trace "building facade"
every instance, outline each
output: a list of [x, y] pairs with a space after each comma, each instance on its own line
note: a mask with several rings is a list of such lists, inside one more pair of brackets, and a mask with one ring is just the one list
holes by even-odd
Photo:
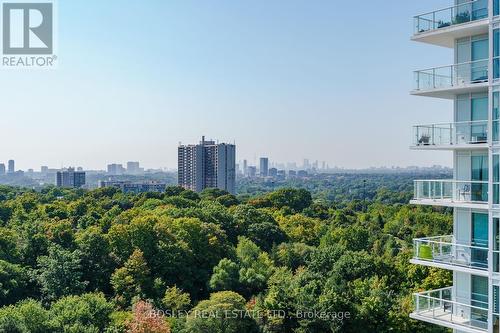
[[457, 332], [499, 332], [500, 242], [500, 139], [499, 132], [500, 110], [500, 23], [499, 0], [479, 0], [468, 2], [457, 0], [451, 7], [416, 16], [412, 40], [453, 50], [454, 58], [451, 65], [415, 71], [413, 95], [453, 100], [453, 109], [448, 111], [452, 122], [414, 126], [412, 148], [416, 150], [448, 150], [453, 152], [454, 176], [448, 180], [416, 180], [412, 204], [453, 207], [453, 234], [415, 239], [412, 263], [453, 271], [453, 285], [437, 290], [429, 290], [414, 294], [414, 311], [411, 318], [450, 328]]
[[236, 172], [235, 145], [223, 143], [216, 143], [213, 141], [205, 141], [204, 136], [199, 144], [191, 145], [179, 145], [178, 150], [178, 184], [184, 188], [199, 192], [206, 188], [218, 188], [233, 194], [235, 193], [235, 176]]
[[9, 160], [8, 163], [8, 173], [14, 173], [15, 171], [15, 161], [13, 160]]
[[267, 177], [269, 173], [269, 159], [265, 157], [261, 157], [263, 158], [260, 158], [260, 170], [259, 168], [260, 176], [263, 177]]
[[0, 175], [5, 175], [6, 171], [6, 169], [5, 164], [1, 163], [0, 164]]
[[85, 172], [81, 171], [75, 171], [74, 168], [69, 168], [66, 170], [58, 171], [56, 174], [56, 186], [66, 188], [80, 188], [86, 184], [86, 176]]

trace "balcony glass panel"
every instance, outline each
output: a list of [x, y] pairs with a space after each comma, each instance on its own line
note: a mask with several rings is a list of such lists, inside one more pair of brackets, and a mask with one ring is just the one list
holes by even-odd
[[414, 18], [415, 28], [415, 34], [422, 33], [455, 25], [470, 22], [488, 17], [488, 0], [477, 0], [438, 10], [417, 16]]
[[431, 200], [441, 204], [452, 203], [487, 203], [488, 199], [488, 181], [467, 181], [445, 180], [416, 180], [414, 183], [414, 200]]
[[456, 297], [453, 291], [453, 287], [441, 289], [414, 294], [414, 298], [415, 310], [413, 314], [436, 321], [442, 322], [443, 325], [452, 324], [464, 327], [471, 328], [481, 331], [487, 332], [488, 326], [488, 303], [478, 300], [464, 299]]
[[449, 123], [413, 126], [413, 146], [419, 146], [423, 147], [434, 146], [442, 146], [461, 145], [487, 143], [488, 137], [488, 121], [464, 121], [466, 122]]
[[488, 60], [478, 60], [480, 61], [475, 61], [423, 70], [414, 72], [415, 82], [415, 90], [420, 90], [443, 89], [457, 87], [484, 82], [488, 80]]
[[449, 235], [450, 236], [441, 236], [416, 239], [414, 241], [414, 258], [420, 260], [428, 261], [440, 264], [483, 270], [487, 270], [488, 266], [487, 260], [488, 252], [488, 248], [478, 246], [474, 246], [470, 244], [458, 244], [453, 236]]

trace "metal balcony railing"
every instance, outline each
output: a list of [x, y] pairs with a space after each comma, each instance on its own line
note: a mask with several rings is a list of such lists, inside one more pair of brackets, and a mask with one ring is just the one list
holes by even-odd
[[488, 0], [477, 0], [434, 11], [420, 15], [414, 17], [414, 33], [419, 34], [451, 26], [474, 21], [488, 17]]
[[487, 241], [483, 244], [467, 245], [469, 244], [458, 244], [452, 235], [442, 236], [414, 239], [414, 259], [427, 261], [435, 263], [481, 270], [488, 270], [488, 246]]
[[431, 147], [435, 146], [442, 147], [458, 145], [462, 145], [486, 143], [488, 139], [488, 121], [484, 120], [485, 121], [472, 121], [424, 125], [418, 125], [413, 127], [413, 141], [412, 143], [414, 147]]
[[456, 202], [461, 203], [488, 203], [488, 181], [473, 181], [451, 180], [414, 180], [414, 200], [430, 200], [443, 203], [452, 203]]
[[414, 89], [416, 91], [424, 91], [436, 89], [443, 89], [460, 87], [465, 85], [481, 83], [488, 81], [488, 59], [480, 60], [439, 67], [416, 71], [414, 73], [415, 84]]
[[453, 287], [446, 288], [414, 294], [414, 298], [415, 310], [412, 315], [414, 317], [418, 316], [420, 320], [427, 318], [436, 322], [440, 322], [447, 327], [451, 324], [458, 326], [464, 327], [486, 332], [488, 328], [488, 304], [486, 295], [478, 295], [472, 294], [470, 299], [459, 298], [454, 295]]

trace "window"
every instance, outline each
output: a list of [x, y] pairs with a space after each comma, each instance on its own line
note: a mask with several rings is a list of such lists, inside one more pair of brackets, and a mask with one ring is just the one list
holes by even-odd
[[487, 249], [488, 247], [488, 214], [472, 213], [472, 230], [471, 245], [475, 247], [480, 247], [486, 249], [473, 248], [471, 252], [472, 265], [478, 267], [487, 267], [487, 263], [488, 253]]
[[495, 29], [493, 32], [493, 42], [494, 46], [493, 55], [493, 77], [495, 78], [499, 78], [500, 76], [500, 29]]
[[488, 278], [479, 276], [471, 275], [471, 305], [475, 307], [471, 309], [471, 316], [473, 320], [483, 321], [487, 321], [488, 316], [486, 311], [477, 308], [488, 309]]
[[499, 111], [500, 94], [498, 91], [494, 92], [493, 93], [492, 119], [493, 121], [493, 141], [499, 141], [499, 122], [500, 118]]
[[472, 201], [479, 201], [483, 202], [488, 201], [488, 183], [484, 183], [488, 181], [488, 156], [486, 155], [471, 156], [472, 172], [471, 178], [472, 182]]

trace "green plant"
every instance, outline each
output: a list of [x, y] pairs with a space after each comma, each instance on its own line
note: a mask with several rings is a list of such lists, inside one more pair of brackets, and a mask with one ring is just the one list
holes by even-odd
[[459, 24], [467, 22], [469, 22], [471, 19], [470, 13], [467, 11], [465, 12], [463, 12], [456, 15], [453, 21], [453, 24]]
[[420, 245], [419, 248], [419, 258], [422, 259], [426, 259], [430, 260], [433, 259], [431, 246], [427, 245]]

